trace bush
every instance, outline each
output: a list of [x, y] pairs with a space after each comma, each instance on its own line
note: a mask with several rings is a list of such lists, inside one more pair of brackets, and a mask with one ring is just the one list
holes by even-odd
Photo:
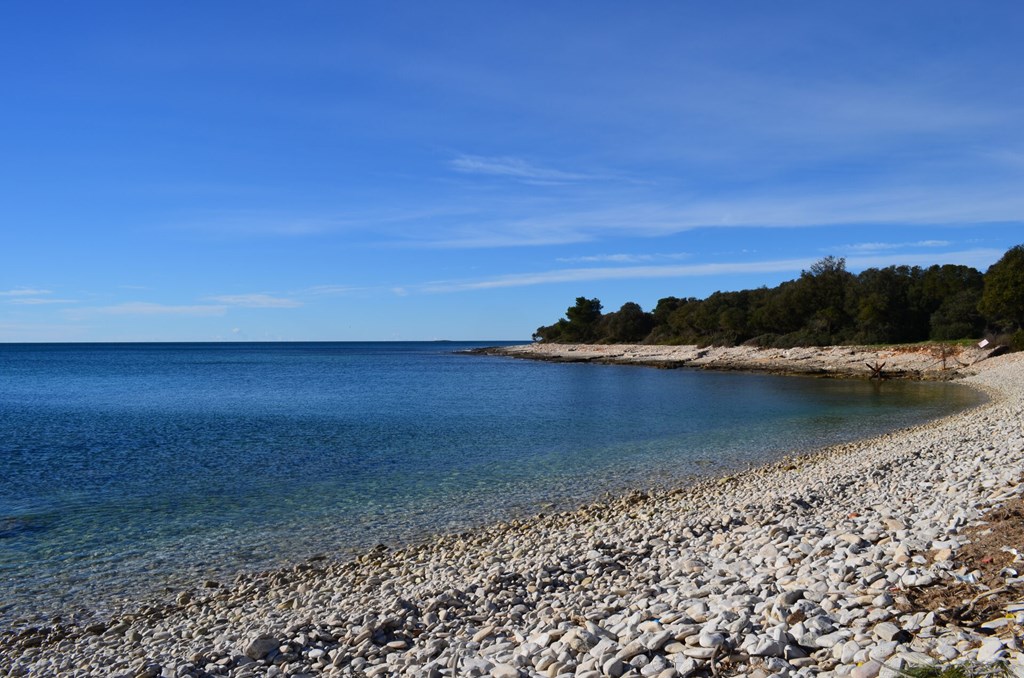
[[1009, 345], [1012, 351], [1024, 351], [1024, 329], [1016, 331], [1010, 338]]
[[772, 333], [766, 333], [749, 339], [742, 344], [745, 346], [763, 348], [775, 347], [779, 339], [779, 335]]

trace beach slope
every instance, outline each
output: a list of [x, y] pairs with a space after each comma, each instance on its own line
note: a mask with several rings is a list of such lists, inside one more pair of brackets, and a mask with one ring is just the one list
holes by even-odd
[[976, 361], [964, 382], [991, 395], [986, 405], [936, 422], [661, 493], [633, 493], [567, 512], [502, 524], [397, 550], [380, 547], [352, 561], [315, 560], [287, 570], [240, 576], [231, 584], [178, 592], [161, 603], [127, 610], [113, 619], [82, 625], [60, 624], [4, 632], [0, 638], [0, 674], [42, 676], [529, 676], [848, 675], [869, 678], [915, 664], [1007, 660], [1020, 667], [1024, 596], [1017, 577], [1019, 537], [1024, 459], [1024, 353]]

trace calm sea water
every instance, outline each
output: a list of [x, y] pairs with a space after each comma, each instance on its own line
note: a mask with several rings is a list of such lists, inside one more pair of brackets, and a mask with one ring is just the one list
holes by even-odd
[[502, 518], [575, 505], [609, 491], [677, 482], [691, 475], [761, 461], [785, 451], [812, 448], [906, 426], [976, 403], [976, 393], [950, 384], [883, 383], [537, 362], [459, 354], [474, 343], [292, 343], [276, 344], [0, 345], [0, 628], [21, 617], [103, 609], [116, 598], [145, 596], [238, 572], [295, 562], [317, 553], [341, 554], [382, 542], [391, 544]]

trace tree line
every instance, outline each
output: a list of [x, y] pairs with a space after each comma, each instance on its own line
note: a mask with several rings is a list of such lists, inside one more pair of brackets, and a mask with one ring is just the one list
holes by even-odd
[[963, 265], [901, 266], [868, 269], [856, 275], [847, 271], [844, 258], [825, 257], [795, 279], [770, 288], [715, 293], [704, 299], [665, 297], [648, 313], [637, 303], [627, 302], [617, 311], [605, 314], [598, 298], [578, 297], [563, 318], [551, 325], [539, 327], [533, 336], [536, 341], [563, 343], [629, 343], [783, 347], [848, 344], [910, 343], [929, 340], [954, 340], [998, 335], [1002, 342], [1024, 350], [1024, 244], [1009, 249], [985, 274]]

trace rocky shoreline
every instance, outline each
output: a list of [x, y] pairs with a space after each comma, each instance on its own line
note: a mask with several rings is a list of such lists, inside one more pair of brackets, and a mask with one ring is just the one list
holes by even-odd
[[275, 572], [239, 575], [230, 585], [200, 584], [161, 603], [128, 610], [103, 623], [64, 623], [0, 632], [0, 676], [126, 676], [132, 678], [203, 676], [447, 676], [544, 677], [778, 675], [894, 676], [905, 667], [927, 663], [1004, 661], [1024, 676], [1021, 636], [1024, 596], [1018, 571], [1024, 544], [1002, 541], [994, 517], [1024, 497], [1024, 354], [975, 361], [959, 370], [972, 373], [964, 382], [992, 395], [987, 405], [936, 422], [664, 492], [634, 493], [571, 511], [505, 523], [393, 551], [380, 547], [350, 561], [315, 560]]
[[824, 347], [799, 347], [787, 349], [749, 347], [715, 347], [648, 345], [564, 344], [535, 343], [480, 349], [471, 352], [553, 362], [573, 362], [636, 365], [669, 369], [678, 368], [748, 371], [785, 375], [805, 375], [848, 378], [895, 378], [925, 380], [950, 380], [976, 373], [976, 364], [998, 353], [999, 349], [917, 345], [881, 347], [846, 346]]

